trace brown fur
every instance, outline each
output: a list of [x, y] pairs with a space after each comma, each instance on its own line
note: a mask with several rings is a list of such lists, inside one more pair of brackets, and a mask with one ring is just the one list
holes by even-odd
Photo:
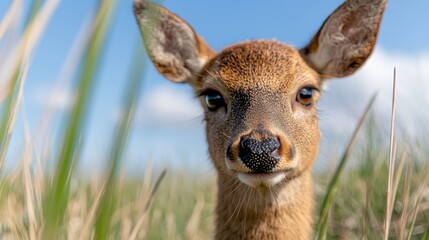
[[220, 239], [304, 239], [310, 239], [312, 228], [312, 213], [313, 199], [311, 173], [308, 171], [298, 178], [274, 189], [255, 189], [242, 184], [236, 179], [228, 175], [220, 175], [218, 179], [218, 203], [216, 209], [217, 216], [215, 238]]
[[[135, 12], [149, 56], [159, 72], [174, 82], [185, 82], [191, 84], [198, 95], [202, 95], [199, 99], [205, 111], [206, 132], [210, 156], [218, 174], [218, 183], [215, 239], [310, 239], [312, 230], [313, 192], [311, 174], [311, 167], [317, 157], [320, 138], [316, 108], [323, 80], [331, 77], [349, 75], [362, 65], [372, 51], [377, 34], [385, 1], [349, 0], [337, 9], [326, 21], [307, 47], [300, 51], [292, 47], [273, 40], [263, 40], [242, 42], [226, 48], [217, 54], [199, 37], [189, 25], [177, 16], [165, 9], [145, 1], [135, 0]], [[263, 174], [252, 172], [239, 157], [239, 145], [243, 136], [249, 136], [260, 141], [274, 136], [280, 143], [280, 148], [276, 150], [279, 160], [273, 169]], [[215, 91], [221, 94], [225, 105], [214, 111], [209, 110], [205, 103], [204, 94], [206, 90]], [[307, 106], [298, 102], [297, 95], [304, 87], [314, 88], [311, 106]], [[272, 183], [265, 177], [280, 173], [281, 179]], [[155, 20], [151, 19], [151, 12], [157, 12]], [[146, 26], [150, 19], [153, 29]], [[350, 47], [349, 51], [337, 50]], [[248, 181], [256, 180], [252, 186]], [[336, 38], [340, 33], [343, 38]]]

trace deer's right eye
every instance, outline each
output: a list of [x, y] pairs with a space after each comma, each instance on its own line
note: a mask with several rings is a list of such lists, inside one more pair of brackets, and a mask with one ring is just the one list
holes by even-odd
[[219, 92], [213, 90], [210, 90], [203, 92], [201, 95], [205, 96], [205, 100], [207, 107], [210, 111], [215, 111], [221, 107], [223, 107], [225, 104], [224, 100], [222, 96]]

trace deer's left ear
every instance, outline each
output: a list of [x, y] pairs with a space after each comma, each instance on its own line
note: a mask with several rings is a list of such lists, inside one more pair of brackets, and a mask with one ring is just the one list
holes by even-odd
[[323, 79], [348, 76], [357, 70], [366, 60], [371, 54], [376, 41], [380, 24], [387, 0], [348, 0], [328, 17], [308, 46], [300, 50], [302, 56], [309, 66], [319, 73]]

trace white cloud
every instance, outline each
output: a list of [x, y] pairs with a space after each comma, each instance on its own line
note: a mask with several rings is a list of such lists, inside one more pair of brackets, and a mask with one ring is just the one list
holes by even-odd
[[64, 87], [55, 87], [53, 90], [52, 87], [46, 86], [41, 86], [34, 90], [31, 90], [30, 95], [31, 93], [31, 99], [36, 101], [36, 103], [51, 110], [64, 111], [68, 110], [72, 106], [74, 99], [72, 92], [68, 88]]
[[391, 53], [379, 48], [378, 48], [362, 69], [355, 74], [348, 78], [335, 80], [328, 83], [328, 90], [323, 95], [319, 107], [321, 114], [321, 126], [327, 133], [340, 134], [346, 132], [350, 132], [357, 122], [372, 94], [378, 91], [378, 96], [374, 110], [376, 111], [378, 116], [387, 117], [391, 112], [393, 77], [393, 70], [395, 66], [397, 70], [397, 114], [398, 124], [406, 129], [411, 134], [418, 133], [419, 129], [426, 126], [420, 126], [419, 122], [424, 121], [429, 115], [429, 53], [424, 53], [418, 56]]
[[176, 88], [171, 86], [157, 86], [149, 91], [144, 92], [140, 106], [137, 115], [137, 122], [146, 125], [160, 125], [167, 126], [171, 125], [176, 126], [179, 124], [181, 126], [196, 123], [200, 123], [202, 119], [203, 113], [202, 109], [197, 100], [193, 95], [191, 91], [184, 91], [183, 85]]

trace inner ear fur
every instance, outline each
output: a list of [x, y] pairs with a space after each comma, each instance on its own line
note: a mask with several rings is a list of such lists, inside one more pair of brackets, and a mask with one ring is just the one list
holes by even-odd
[[299, 51], [309, 66], [315, 70], [325, 79], [335, 77], [342, 77], [350, 75], [363, 65], [372, 52], [376, 41], [382, 16], [386, 5], [386, 0], [347, 0], [330, 15], [316, 34], [312, 39], [309, 45]]
[[152, 62], [158, 71], [168, 79], [174, 82], [189, 82], [200, 72], [208, 60], [214, 55], [214, 51], [207, 45], [203, 39], [196, 34], [192, 27], [178, 16], [172, 13], [166, 9], [154, 3], [144, 0], [134, 0], [134, 13], [138, 23], [146, 50]]

